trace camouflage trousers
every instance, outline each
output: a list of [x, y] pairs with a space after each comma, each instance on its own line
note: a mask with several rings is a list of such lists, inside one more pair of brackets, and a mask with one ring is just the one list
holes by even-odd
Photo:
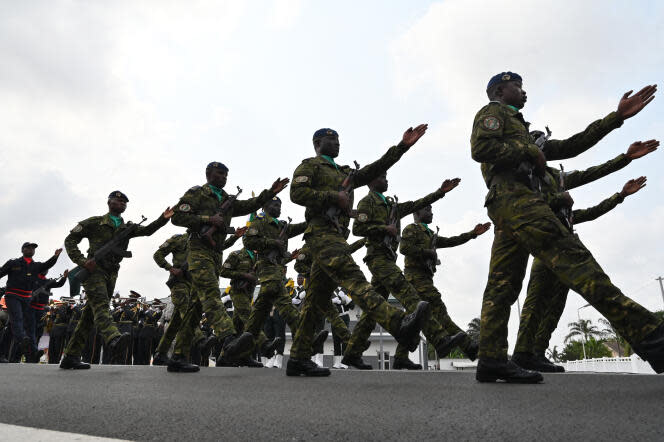
[[535, 259], [532, 266], [527, 291], [527, 296], [521, 312], [520, 322], [515, 352], [525, 352], [539, 354], [543, 354], [548, 347], [550, 337], [557, 326], [564, 309], [569, 289], [562, 284], [556, 277], [539, 259]]
[[306, 235], [305, 239], [313, 259], [308, 286], [308, 290], [302, 305], [298, 327], [291, 350], [291, 357], [298, 358], [310, 358], [312, 354], [311, 346], [316, 325], [321, 319], [331, 304], [330, 300], [335, 289], [340, 286], [346, 289], [355, 303], [359, 307], [374, 320], [383, 326], [388, 332], [397, 338], [400, 326], [405, 314], [400, 310], [390, 306], [382, 296], [375, 291], [349, 253], [348, 244], [342, 235], [329, 232], [317, 234], [313, 233]]
[[[184, 280], [175, 282], [171, 289], [171, 300], [174, 306], [171, 318], [167, 327], [157, 347], [156, 352], [166, 355], [168, 352], [183, 322], [184, 317], [189, 307], [191, 300], [192, 283], [188, 281]], [[193, 341], [195, 343], [204, 338], [203, 334], [199, 327], [195, 327]]]
[[516, 300], [521, 289], [529, 255], [539, 259], [565, 286], [573, 289], [610, 321], [616, 330], [632, 344], [637, 344], [660, 325], [660, 321], [649, 311], [623, 294], [610, 280], [585, 246], [563, 226], [544, 200], [537, 194], [528, 190], [524, 187], [500, 185], [492, 188], [492, 192], [487, 199], [488, 214], [495, 226], [488, 280], [483, 297], [481, 321], [479, 358], [507, 359], [507, 327], [511, 306]]
[[293, 335], [296, 331], [299, 318], [299, 314], [293, 305], [282, 280], [273, 280], [269, 281], [261, 281], [259, 293], [252, 306], [246, 322], [246, 326], [245, 331], [247, 331], [257, 338], [257, 343], [260, 345], [266, 337], [263, 331], [263, 327], [265, 322], [269, 316], [273, 306], [277, 309], [281, 318], [287, 323]]
[[[341, 316], [335, 305], [333, 304], [330, 298], [324, 310], [324, 317], [330, 324], [333, 335], [346, 348], [351, 337], [351, 333], [348, 327], [348, 325]], [[302, 274], [305, 279], [305, 293], [309, 291], [309, 274]]]
[[219, 286], [219, 270], [223, 261], [222, 254], [208, 249], [191, 247], [188, 256], [188, 269], [192, 279], [191, 301], [176, 337], [174, 355], [189, 357], [196, 329], [200, 329], [201, 313], [205, 312], [207, 324], [213, 329], [216, 336], [221, 340], [235, 333], [233, 323], [221, 301], [221, 292]]
[[86, 302], [81, 312], [81, 316], [64, 352], [68, 356], [80, 357], [93, 327], [96, 327], [106, 344], [120, 334], [112, 320], [109, 307], [109, 303], [114, 290], [117, 277], [117, 273], [112, 273], [108, 274], [99, 268], [97, 271], [93, 272], [83, 284], [86, 294]]
[[[421, 299], [430, 303], [432, 310], [432, 318], [437, 320], [447, 335], [453, 335], [463, 331], [451, 318], [448, 313], [441, 294], [435, 286], [433, 282], [433, 277], [423, 271], [406, 268], [404, 274], [406, 279], [417, 291]], [[467, 355], [469, 347], [473, 344], [473, 339], [466, 335], [459, 346]]]
[[[386, 300], [390, 293], [403, 305], [407, 312], [413, 312], [422, 298], [415, 288], [409, 283], [395, 261], [388, 257], [379, 255], [370, 257], [365, 260], [372, 275], [371, 285]], [[355, 356], [361, 355], [371, 334], [377, 324], [364, 311], [354, 329], [345, 354]], [[422, 331], [429, 341], [436, 345], [447, 335], [438, 321], [433, 317], [426, 323]], [[409, 352], [405, 346], [398, 344], [395, 354], [395, 358], [407, 359]]]

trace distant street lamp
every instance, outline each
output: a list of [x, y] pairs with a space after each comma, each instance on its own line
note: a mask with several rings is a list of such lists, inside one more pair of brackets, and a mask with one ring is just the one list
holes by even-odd
[[[584, 360], [588, 358], [586, 356], [585, 343], [585, 333], [582, 333], [582, 345]], [[590, 306], [590, 304], [587, 304], [577, 309], [577, 315], [579, 326], [581, 326], [581, 320], [579, 311], [582, 309]]]

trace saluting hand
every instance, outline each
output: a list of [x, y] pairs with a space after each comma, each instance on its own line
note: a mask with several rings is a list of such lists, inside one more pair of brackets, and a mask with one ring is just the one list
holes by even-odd
[[403, 146], [410, 147], [416, 143], [425, 133], [428, 127], [428, 124], [421, 124], [414, 128], [411, 127], [404, 132], [401, 143]]
[[627, 91], [620, 100], [616, 111], [623, 120], [630, 118], [638, 113], [656, 97], [654, 95], [657, 89], [657, 85], [648, 85], [632, 96], [630, 96], [634, 90]]
[[282, 178], [277, 178], [277, 179], [272, 185], [270, 190], [274, 193], [276, 194], [280, 193], [283, 189], [285, 189], [290, 181], [290, 179], [288, 178], [280, 179]]
[[443, 192], [447, 193], [449, 192], [458, 186], [461, 180], [460, 178], [456, 178], [452, 179], [445, 179], [440, 188]]
[[474, 227], [473, 232], [477, 236], [481, 235], [489, 230], [491, 226], [491, 222], [489, 222], [482, 224], [478, 224]]
[[623, 198], [624, 198], [637, 192], [641, 189], [646, 186], [647, 177], [642, 176], [640, 178], [634, 179], [629, 180], [623, 187], [622, 191], [620, 193]]
[[630, 145], [625, 155], [632, 160], [640, 158], [656, 150], [659, 145], [659, 141], [653, 139], [644, 142], [638, 141], [635, 142]]

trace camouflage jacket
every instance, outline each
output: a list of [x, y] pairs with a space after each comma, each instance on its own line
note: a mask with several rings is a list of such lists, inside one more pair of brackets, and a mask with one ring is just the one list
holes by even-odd
[[[309, 223], [304, 235], [326, 233], [338, 234], [338, 231], [326, 215], [327, 210], [331, 207], [337, 207], [338, 193], [344, 180], [352, 169], [348, 166], [335, 166], [320, 156], [305, 159], [296, 169], [291, 184], [290, 194], [291, 200], [296, 204], [306, 207], [305, 219]], [[390, 148], [380, 159], [358, 170], [353, 179], [353, 189], [362, 187], [394, 165], [409, 148], [400, 144]], [[348, 227], [350, 219], [346, 214], [341, 214], [338, 219], [339, 225], [344, 229], [346, 238], [349, 232]], [[352, 206], [354, 192], [350, 191], [350, 201]]]
[[[367, 238], [367, 250], [366, 259], [379, 255], [396, 259], [396, 253], [399, 244], [396, 238], [390, 237], [389, 244], [385, 240], [387, 235], [385, 231], [395, 202], [393, 198], [389, 197], [382, 198], [377, 192], [371, 191], [358, 204], [358, 214], [353, 226], [353, 235]], [[445, 192], [440, 189], [418, 200], [398, 203], [396, 207], [397, 219], [397, 230], [401, 232], [400, 219], [444, 197]]]
[[[177, 268], [182, 268], [187, 261], [188, 249], [188, 236], [185, 234], [176, 234], [164, 242], [154, 254], [153, 258], [159, 267], [169, 270], [174, 267]], [[235, 244], [239, 238], [234, 235], [230, 235], [224, 242], [222, 248], [224, 250]], [[169, 254], [173, 255], [171, 264], [165, 259]]]
[[[257, 253], [256, 272], [258, 277], [261, 282], [266, 281], [281, 280], [285, 277], [287, 257], [281, 256], [281, 252], [275, 244], [278, 239], [281, 232], [286, 225], [285, 221], [277, 220], [266, 215], [260, 215], [251, 222], [243, 240], [245, 247]], [[299, 235], [303, 233], [307, 227], [307, 222], [289, 224], [283, 251], [288, 251], [288, 239]]]
[[[110, 217], [110, 213], [105, 215], [92, 217], [82, 221], [74, 227], [66, 238], [64, 242], [67, 253], [71, 260], [76, 264], [80, 266], [84, 265], [87, 259], [92, 258], [97, 250], [108, 242], [116, 235], [123, 231], [127, 226], [121, 217], [122, 223], [117, 229]], [[138, 226], [132, 237], [149, 236], [168, 223], [168, 219], [161, 216], [147, 226]], [[119, 269], [119, 265], [124, 257], [113, 254], [109, 254], [101, 262], [97, 262], [97, 266], [106, 271], [115, 272]], [[83, 255], [78, 246], [83, 238], [87, 238], [89, 242], [89, 247], [87, 251], [87, 258]], [[128, 240], [119, 247], [127, 251], [129, 241]]]
[[[423, 253], [426, 250], [431, 250], [431, 243], [434, 232], [426, 225], [422, 223], [412, 223], [404, 228], [400, 245], [400, 251], [405, 257], [405, 271], [425, 272], [431, 275], [426, 263]], [[472, 231], [453, 237], [445, 237], [439, 236], [436, 241], [435, 248], [446, 248], [455, 247], [463, 244], [478, 236]]]
[[589, 208], [583, 209], [573, 210], [572, 217], [575, 224], [578, 224], [594, 220], [614, 209], [616, 206], [624, 201], [624, 197], [619, 193], [617, 193], [604, 200], [597, 205]]
[[[294, 269], [299, 274], [301, 274], [306, 277], [309, 275], [313, 261], [308, 246], [305, 244], [300, 250], [300, 252], [295, 260]], [[366, 238], [362, 238], [348, 245], [348, 254], [352, 254], [360, 249], [365, 246], [366, 242]]]
[[[208, 184], [204, 185], [192, 187], [183, 195], [175, 209], [175, 213], [172, 219], [174, 225], [186, 227], [190, 237], [189, 246], [198, 249], [210, 249], [209, 245], [200, 236], [200, 232], [203, 227], [209, 224], [209, 218], [218, 213], [222, 204], [228, 197], [227, 191], [222, 191], [222, 198], [220, 202]], [[271, 190], [263, 190], [259, 196], [245, 200], [235, 200], [224, 219], [226, 229], [218, 229], [212, 237], [222, 250], [224, 242], [233, 217], [247, 215], [257, 210], [261, 207], [275, 195]]]
[[[530, 136], [527, 123], [520, 112], [498, 102], [490, 102], [477, 113], [474, 120], [471, 138], [471, 153], [474, 160], [481, 163], [483, 177], [488, 188], [499, 181], [509, 183], [513, 186], [519, 183], [525, 187], [517, 172], [522, 163], [533, 165], [539, 154], [539, 149]], [[591, 123], [584, 131], [564, 140], [548, 140], [542, 148], [547, 160], [560, 160], [576, 156], [593, 146], [612, 130], [621, 126], [623, 122], [614, 111], [604, 118]]]
[[250, 284], [248, 280], [245, 279], [241, 276], [246, 273], [255, 273], [256, 256], [254, 252], [244, 248], [231, 252], [223, 264], [220, 274], [220, 276], [231, 280], [231, 287], [238, 289], [242, 289], [247, 291], [253, 293], [254, 284]]

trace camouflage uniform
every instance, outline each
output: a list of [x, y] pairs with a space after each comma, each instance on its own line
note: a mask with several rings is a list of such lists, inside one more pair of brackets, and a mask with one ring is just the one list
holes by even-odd
[[[69, 356], [79, 357], [93, 326], [97, 327], [106, 344], [120, 334], [117, 328], [113, 323], [110, 315], [109, 302], [113, 293], [122, 257], [111, 253], [104, 259], [96, 263], [97, 267], [83, 284], [86, 292], [86, 303], [82, 311], [80, 319], [73, 335], [69, 340], [65, 353]], [[124, 229], [126, 225], [122, 219], [120, 225], [116, 227], [109, 214], [86, 219], [74, 227], [64, 241], [67, 253], [71, 260], [79, 266], [83, 267], [88, 258], [92, 258], [96, 251]], [[132, 237], [149, 236], [168, 223], [168, 219], [161, 216], [147, 226], [138, 226]], [[87, 238], [90, 246], [86, 258], [77, 246], [83, 238]], [[127, 249], [129, 240], [119, 246], [123, 249]]]
[[[385, 229], [390, 221], [390, 215], [396, 203], [397, 228], [400, 232], [400, 219], [442, 198], [446, 193], [440, 189], [418, 200], [401, 203], [397, 203], [393, 199], [371, 190], [358, 204], [358, 215], [353, 225], [353, 235], [367, 237], [367, 252], [364, 260], [372, 275], [371, 285], [386, 300], [390, 293], [403, 305], [407, 312], [413, 312], [419, 301], [424, 300], [417, 291], [406, 279], [396, 263], [398, 242], [390, 237], [389, 245], [385, 242], [387, 234]], [[377, 322], [363, 312], [354, 330], [345, 352], [346, 356], [360, 356], [366, 348], [366, 344]], [[423, 333], [434, 345], [438, 345], [447, 334], [437, 319], [432, 317], [423, 328]], [[403, 360], [408, 359], [408, 349], [399, 343], [394, 357]]]
[[173, 224], [188, 228], [189, 240], [188, 269], [192, 278], [194, 298], [183, 320], [183, 324], [176, 337], [174, 355], [188, 356], [194, 336], [194, 331], [198, 327], [203, 311], [217, 338], [222, 340], [236, 332], [233, 323], [221, 301], [221, 294], [219, 286], [219, 278], [223, 260], [222, 250], [227, 231], [233, 217], [247, 215], [257, 210], [275, 195], [272, 191], [265, 190], [257, 197], [246, 200], [236, 200], [224, 217], [225, 228], [219, 228], [212, 236], [218, 247], [215, 249], [199, 236], [201, 229], [208, 224], [210, 217], [218, 213], [221, 206], [229, 195], [223, 190], [220, 199], [207, 184], [190, 188], [179, 201], [172, 219]]
[[[529, 255], [539, 258], [564, 285], [576, 291], [611, 322], [619, 333], [631, 342], [638, 343], [659, 326], [660, 322], [652, 313], [621, 293], [611, 282], [589, 251], [558, 219], [541, 193], [532, 189], [527, 175], [519, 172], [534, 163], [539, 155], [538, 148], [531, 140], [527, 125], [520, 112], [500, 103], [491, 102], [479, 111], [475, 118], [471, 140], [472, 158], [482, 164], [482, 172], [489, 191], [485, 201], [488, 213], [495, 226], [488, 282], [484, 293], [481, 319], [480, 358], [507, 359], [507, 325], [510, 309], [521, 289]], [[593, 123], [584, 131], [566, 140], [548, 140], [543, 149], [548, 160], [571, 158], [588, 149], [609, 132], [623, 123], [615, 112]]]
[[[403, 230], [400, 246], [400, 251], [405, 257], [404, 277], [417, 291], [421, 299], [429, 302], [432, 307], [432, 317], [439, 322], [446, 334], [453, 335], [463, 331], [451, 319], [442, 300], [442, 296], [434, 284], [432, 271], [427, 262], [423, 257], [423, 251], [432, 249], [431, 245], [434, 233], [425, 223], [412, 223]], [[447, 248], [459, 246], [478, 236], [472, 231], [453, 237], [437, 237], [434, 248]], [[471, 338], [466, 335], [459, 346], [467, 355], [473, 343]], [[435, 258], [432, 263], [435, 272]], [[398, 347], [395, 357], [400, 353]]]
[[[319, 156], [306, 159], [295, 169], [290, 193], [292, 202], [306, 207], [305, 217], [308, 223], [304, 236], [313, 261], [310, 272], [309, 291], [303, 303], [298, 328], [291, 351], [291, 358], [308, 359], [311, 355], [311, 346], [316, 324], [324, 313], [330, 302], [334, 289], [340, 285], [348, 290], [353, 301], [399, 340], [398, 332], [405, 313], [389, 305], [381, 295], [376, 292], [366, 280], [361, 270], [350, 255], [347, 242], [349, 217], [342, 213], [338, 218], [339, 230], [326, 215], [327, 209], [337, 205], [338, 193], [341, 185], [351, 170], [349, 166], [338, 166]], [[387, 153], [375, 162], [358, 170], [353, 179], [353, 188], [364, 186], [395, 164], [408, 149], [400, 144], [389, 149]], [[352, 206], [352, 191], [349, 199]]]
[[296, 334], [299, 313], [292, 304], [284, 283], [286, 272], [285, 263], [287, 259], [275, 245], [283, 229], [287, 228], [284, 250], [288, 250], [288, 239], [302, 234], [307, 226], [306, 222], [286, 226], [286, 222], [275, 219], [267, 215], [258, 215], [251, 223], [243, 239], [246, 248], [256, 251], [257, 255], [256, 266], [256, 271], [260, 284], [260, 291], [253, 305], [246, 328], [253, 336], [257, 337], [274, 304], [280, 316], [289, 326], [292, 333]]
[[[531, 268], [530, 278], [527, 290], [527, 296], [521, 314], [519, 331], [515, 348], [515, 352], [525, 352], [532, 353], [535, 346], [535, 335], [539, 336], [539, 347], [544, 343], [544, 348], [539, 348], [537, 354], [543, 355], [551, 335], [556, 327], [564, 309], [569, 289], [562, 283], [555, 276], [539, 259], [535, 259]], [[596, 180], [620, 169], [632, 162], [626, 155], [622, 154], [601, 165], [584, 170], [565, 173], [564, 180], [565, 190], [572, 189]], [[548, 167], [543, 182], [543, 192], [553, 211], [560, 209], [563, 192], [560, 186], [560, 170]], [[573, 210], [572, 215], [575, 224], [594, 220], [616, 207], [624, 199], [618, 193], [598, 205], [584, 210]]]
[[[175, 278], [170, 288], [171, 298], [174, 308], [169, 324], [160, 341], [157, 347], [157, 352], [165, 355], [169, 350], [172, 343], [181, 325], [185, 314], [190, 304], [190, 297], [192, 284], [190, 279], [186, 274], [179, 278]], [[158, 266], [168, 271], [172, 268], [181, 268], [185, 265], [187, 258], [187, 247], [188, 239], [186, 234], [176, 234], [164, 242], [154, 254], [153, 257]], [[197, 342], [204, 338], [200, 329], [195, 328], [193, 342]], [[172, 265], [164, 258], [172, 253]]]
[[223, 265], [221, 271], [221, 277], [229, 279], [231, 288], [229, 293], [234, 307], [233, 321], [236, 331], [244, 331], [249, 318], [255, 285], [241, 277], [246, 273], [254, 273], [255, 263], [256, 257], [253, 251], [244, 248], [230, 253]]

